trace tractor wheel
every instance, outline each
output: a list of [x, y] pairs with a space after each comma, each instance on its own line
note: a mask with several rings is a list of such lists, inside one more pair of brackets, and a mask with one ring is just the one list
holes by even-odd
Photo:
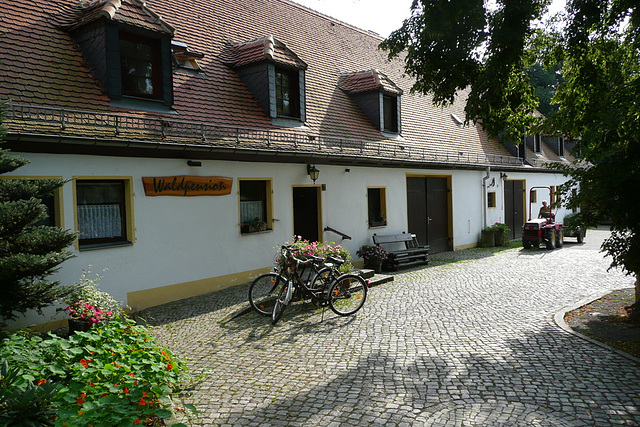
[[530, 249], [532, 246], [531, 242], [528, 240], [523, 240], [523, 247], [526, 249]]
[[555, 249], [556, 238], [556, 234], [554, 229], [550, 229], [552, 230], [547, 231], [546, 248], [546, 249], [551, 250]]
[[561, 227], [558, 231], [556, 238], [556, 247], [558, 248], [562, 248], [563, 246], [564, 232], [562, 228]]

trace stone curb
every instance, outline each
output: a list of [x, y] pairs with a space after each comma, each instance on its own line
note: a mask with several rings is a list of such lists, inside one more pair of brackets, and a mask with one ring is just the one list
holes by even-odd
[[572, 335], [582, 339], [598, 346], [609, 350], [634, 362], [640, 364], [640, 359], [621, 350], [612, 347], [606, 344], [574, 331], [564, 320], [565, 315], [569, 312], [591, 303], [618, 289], [611, 289], [603, 293], [599, 293], [582, 300], [575, 304], [564, 308], [558, 312], [553, 317], [553, 322], [560, 328]]

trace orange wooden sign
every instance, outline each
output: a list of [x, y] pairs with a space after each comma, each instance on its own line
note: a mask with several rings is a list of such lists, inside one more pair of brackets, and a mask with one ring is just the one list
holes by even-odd
[[148, 196], [177, 196], [181, 197], [200, 196], [214, 196], [227, 195], [231, 193], [233, 179], [228, 177], [178, 176], [169, 176], [167, 177], [142, 177], [145, 193]]

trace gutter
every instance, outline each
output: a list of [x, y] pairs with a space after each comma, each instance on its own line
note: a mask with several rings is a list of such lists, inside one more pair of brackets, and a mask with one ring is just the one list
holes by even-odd
[[488, 212], [487, 201], [487, 186], [486, 182], [490, 177], [490, 170], [491, 170], [490, 166], [486, 166], [486, 174], [482, 180], [482, 201], [483, 205], [482, 212], [482, 216], [483, 230], [487, 225]]

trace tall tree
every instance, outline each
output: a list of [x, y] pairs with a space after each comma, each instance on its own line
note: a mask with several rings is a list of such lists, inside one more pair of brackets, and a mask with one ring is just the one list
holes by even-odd
[[[414, 91], [432, 94], [436, 105], [444, 105], [452, 102], [458, 92], [467, 91], [466, 120], [481, 123], [491, 135], [516, 139], [534, 126], [574, 138], [573, 154], [578, 154], [580, 162], [565, 171], [572, 178], [564, 189], [569, 205], [585, 207], [581, 215], [588, 222], [606, 217], [612, 221], [612, 235], [601, 247], [612, 257], [612, 266], [622, 267], [626, 273], [636, 277], [636, 302], [640, 300], [640, 121], [640, 5], [637, 0], [568, 0], [564, 18], [548, 22], [546, 29], [541, 20], [550, 0], [496, 0], [493, 5], [483, 0], [414, 0], [410, 17], [380, 45], [393, 57], [403, 55], [407, 73], [415, 78]], [[538, 63], [546, 68], [559, 66], [562, 78], [554, 98], [559, 112], [543, 123], [537, 123], [531, 114], [537, 104], [534, 89], [526, 69]]]
[[[15, 319], [19, 313], [24, 313], [31, 309], [40, 310], [64, 295], [68, 290], [57, 282], [50, 282], [46, 279], [57, 270], [62, 262], [74, 255], [70, 252], [63, 250], [75, 240], [75, 234], [57, 227], [49, 226], [37, 226], [38, 222], [47, 217], [46, 207], [41, 203], [44, 197], [51, 196], [53, 191], [65, 182], [60, 179], [25, 180], [21, 179], [0, 179], [0, 289], [2, 293], [0, 300], [0, 327], [6, 326], [8, 320]], [[13, 171], [25, 165], [28, 161], [22, 158], [9, 154], [6, 150], [0, 149], [0, 175]], [[0, 107], [0, 142], [3, 142], [2, 111]]]

